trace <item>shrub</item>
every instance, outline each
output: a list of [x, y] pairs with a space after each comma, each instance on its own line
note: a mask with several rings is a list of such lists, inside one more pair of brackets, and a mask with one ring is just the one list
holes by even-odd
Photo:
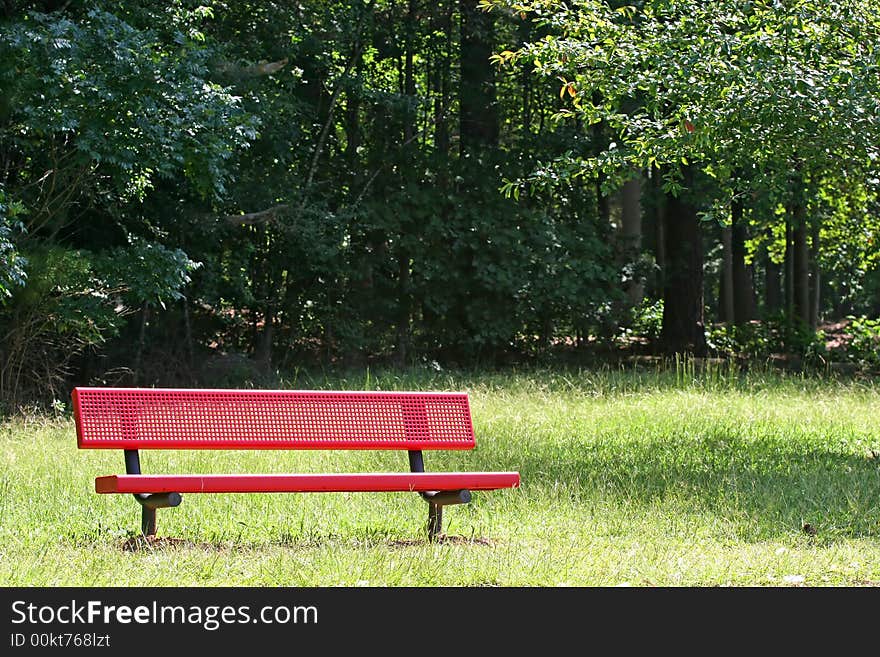
[[662, 299], [656, 300], [644, 299], [642, 303], [632, 309], [632, 321], [630, 331], [631, 335], [642, 337], [652, 341], [659, 339], [661, 333], [664, 308], [664, 304]]
[[725, 324], [709, 325], [706, 329], [707, 344], [712, 351], [720, 355], [733, 356], [751, 359], [766, 359], [779, 354], [801, 357], [809, 362], [822, 360], [825, 355], [825, 336], [821, 330], [814, 330], [799, 320], [777, 315], [762, 321], [752, 321], [741, 325]]
[[37, 248], [27, 253], [28, 275], [26, 284], [15, 288], [7, 303], [0, 308], [0, 401], [13, 408], [25, 401], [49, 401], [66, 395], [65, 387], [73, 359], [87, 350], [104, 344], [108, 338], [118, 335], [127, 315], [145, 303], [162, 304], [165, 299], [180, 298], [181, 289], [189, 280], [189, 273], [197, 266], [178, 250], [170, 250], [160, 245], [134, 240], [128, 249], [118, 248], [99, 254], [57, 246]]
[[849, 324], [847, 328], [848, 338], [839, 356], [850, 362], [858, 363], [864, 366], [880, 366], [880, 318], [871, 318], [864, 316], [848, 316]]

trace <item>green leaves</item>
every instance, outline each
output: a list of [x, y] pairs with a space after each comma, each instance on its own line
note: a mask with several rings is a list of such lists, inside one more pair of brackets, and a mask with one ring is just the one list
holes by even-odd
[[6, 63], [0, 70], [0, 81], [12, 96], [10, 123], [3, 127], [0, 136], [17, 144], [22, 153], [33, 154], [32, 170], [25, 175], [40, 176], [60, 158], [89, 176], [78, 181], [85, 191], [91, 180], [112, 181], [111, 191], [123, 199], [140, 195], [155, 183], [156, 178], [184, 174], [202, 195], [212, 196], [222, 192], [228, 174], [222, 163], [237, 149], [246, 147], [255, 135], [256, 123], [240, 108], [240, 99], [207, 78], [212, 51], [185, 38], [181, 49], [166, 41], [157, 30], [137, 28], [116, 15], [94, 8], [77, 22], [55, 14], [30, 13], [25, 19], [5, 24], [0, 35], [0, 59]]
[[19, 216], [25, 211], [21, 204], [8, 198], [2, 184], [0, 184], [0, 306], [5, 304], [15, 288], [24, 286], [27, 280], [26, 268], [28, 263], [27, 258], [20, 253], [16, 245], [16, 237], [24, 234], [25, 228]]
[[182, 289], [190, 280], [190, 274], [202, 265], [191, 260], [179, 249], [169, 249], [160, 244], [136, 238], [131, 238], [129, 247], [117, 247], [102, 255], [96, 260], [95, 268], [107, 288], [117, 290], [126, 301], [129, 306], [138, 307], [145, 303], [154, 303], [164, 308], [166, 300], [175, 300], [183, 298]]
[[552, 20], [538, 16], [539, 3], [525, 8], [558, 30], [555, 34], [523, 45], [516, 53], [507, 52], [502, 59], [531, 59], [541, 75], [556, 75], [562, 82], [559, 99], [577, 100], [556, 117], [578, 119], [590, 124], [600, 119], [606, 121], [642, 167], [712, 162], [718, 168], [753, 167], [789, 170], [793, 154], [820, 170], [839, 169], [840, 165], [858, 168], [874, 153], [880, 132], [878, 58], [880, 39], [877, 2], [818, 3], [798, 0], [779, 7], [772, 3], [706, 2], [675, 0], [615, 9], [602, 2], [579, 2], [569, 6], [559, 4]]

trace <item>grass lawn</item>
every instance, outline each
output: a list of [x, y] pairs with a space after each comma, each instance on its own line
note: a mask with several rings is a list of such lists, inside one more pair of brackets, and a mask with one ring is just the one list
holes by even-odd
[[[284, 384], [292, 388], [463, 390], [469, 392], [477, 437], [477, 450], [461, 453], [425, 452], [428, 470], [519, 470], [522, 488], [474, 493], [471, 505], [446, 507], [444, 530], [451, 538], [434, 544], [425, 541], [426, 504], [415, 494], [261, 494], [185, 495], [181, 507], [158, 511], [158, 536], [176, 539], [125, 549], [140, 528], [140, 507], [127, 495], [95, 495], [94, 476], [124, 472], [121, 450], [77, 450], [72, 419], [15, 417], [0, 423], [0, 585], [9, 586], [678, 586], [880, 586], [880, 389], [870, 381], [842, 381], [776, 374], [727, 375], [719, 371], [699, 374], [681, 369], [669, 372], [538, 370], [481, 375], [430, 371], [399, 374], [299, 377]], [[406, 455], [395, 452], [148, 452], [141, 454], [144, 472], [259, 472], [405, 470]]]

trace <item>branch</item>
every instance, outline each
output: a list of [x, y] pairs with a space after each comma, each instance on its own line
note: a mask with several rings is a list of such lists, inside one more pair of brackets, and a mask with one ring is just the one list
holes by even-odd
[[231, 215], [225, 215], [224, 220], [231, 225], [250, 225], [274, 220], [278, 213], [285, 211], [289, 208], [289, 204], [280, 204], [264, 210], [245, 214]]
[[[343, 89], [343, 81], [357, 64], [363, 49], [363, 34], [364, 22], [361, 21], [351, 56], [346, 64], [344, 71], [337, 79], [337, 84], [331, 96], [326, 119], [313, 152], [308, 172], [301, 193], [302, 198], [299, 207], [299, 213], [303, 211], [307, 202], [308, 193], [314, 178], [320, 158], [334, 118], [334, 110]], [[371, 11], [374, 0], [370, 0], [365, 7], [365, 11]]]
[[288, 62], [288, 57], [275, 62], [262, 62], [247, 66], [241, 66], [226, 62], [220, 64], [215, 68], [219, 73], [237, 78], [250, 78], [273, 74], [285, 67]]
[[344, 86], [341, 81], [349, 75], [361, 53], [362, 45], [359, 40], [354, 51], [331, 96], [326, 119], [313, 152], [306, 179], [302, 189], [302, 199], [299, 209], [301, 213], [307, 203], [307, 195], [314, 179], [320, 157], [334, 119], [334, 110]]
[[[366, 182], [350, 208], [351, 211], [357, 208], [379, 174], [388, 166], [388, 161], [377, 168]], [[404, 148], [415, 140], [425, 135], [427, 131], [435, 126], [441, 121], [445, 121], [448, 116], [444, 113], [430, 121], [426, 126], [400, 144], [400, 149]]]
[[[311, 156], [309, 168], [301, 192], [301, 199], [297, 209], [297, 214], [301, 215], [306, 205], [309, 191], [313, 183], [319, 161], [334, 118], [334, 111], [344, 87], [343, 81], [351, 72], [357, 63], [363, 49], [363, 30], [364, 24], [362, 20], [359, 28], [351, 56], [347, 62], [343, 72], [337, 79], [337, 84], [333, 91], [327, 112], [327, 116]], [[225, 215], [224, 220], [231, 225], [243, 225], [260, 223], [274, 220], [278, 213], [289, 209], [289, 204], [280, 204], [259, 212], [237, 215]], [[365, 11], [370, 11], [375, 0], [370, 0], [365, 7]]]

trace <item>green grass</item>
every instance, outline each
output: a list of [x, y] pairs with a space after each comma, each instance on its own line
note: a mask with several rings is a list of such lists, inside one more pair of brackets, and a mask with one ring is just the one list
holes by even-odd
[[[467, 390], [470, 394], [478, 447], [470, 453], [426, 453], [427, 469], [520, 470], [521, 489], [474, 493], [472, 504], [446, 508], [444, 530], [458, 540], [425, 542], [426, 504], [408, 494], [186, 495], [180, 508], [159, 511], [159, 536], [180, 539], [131, 551], [123, 548], [139, 527], [139, 506], [127, 495], [95, 495], [93, 477], [124, 471], [119, 451], [77, 450], [72, 420], [19, 417], [0, 423], [0, 584], [32, 586], [436, 586], [724, 586], [860, 586], [880, 584], [880, 390], [869, 381], [838, 381], [764, 373], [745, 376], [681, 367], [668, 372], [545, 370], [480, 374], [425, 372], [298, 377], [285, 382], [288, 387], [310, 388]], [[394, 452], [151, 452], [141, 455], [145, 472], [251, 472], [400, 470], [406, 467], [406, 455]]]

